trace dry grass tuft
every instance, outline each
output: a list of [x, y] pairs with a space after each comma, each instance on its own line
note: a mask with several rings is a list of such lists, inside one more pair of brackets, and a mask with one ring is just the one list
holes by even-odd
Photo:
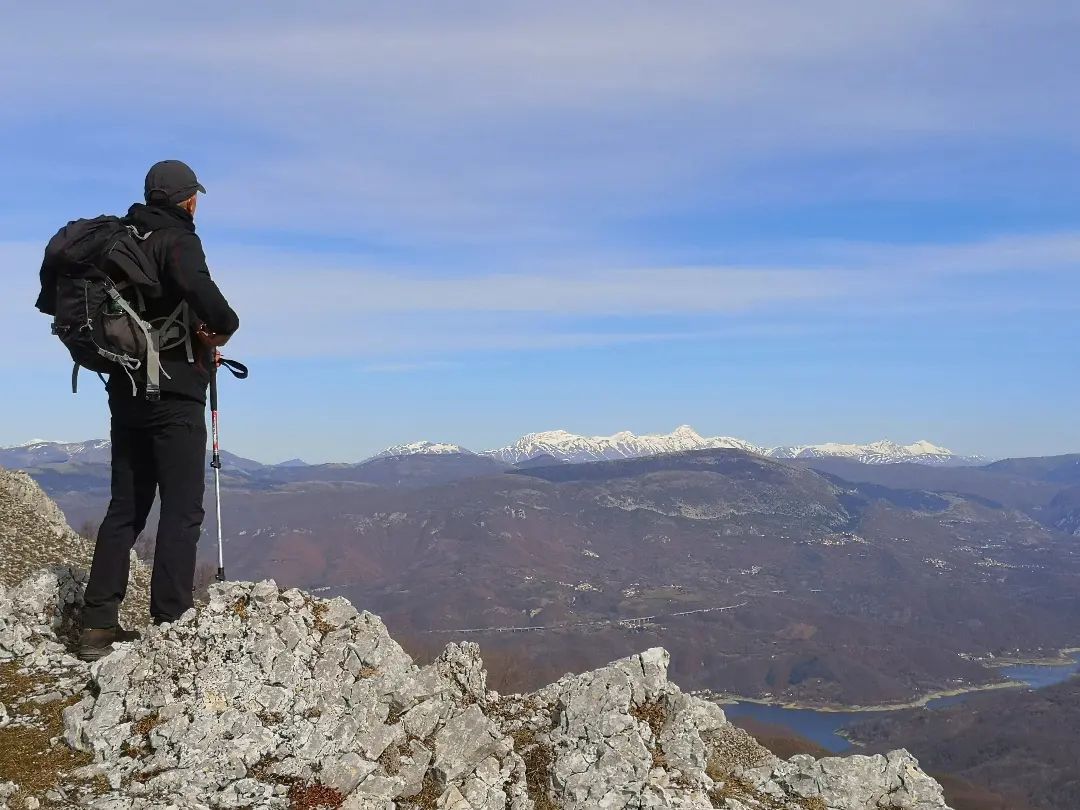
[[313, 628], [323, 636], [334, 630], [326, 620], [326, 616], [329, 610], [329, 606], [324, 602], [320, 602], [313, 605], [312, 610], [314, 617]]
[[234, 601], [231, 607], [232, 612], [242, 620], [248, 618], [248, 610], [249, 598], [245, 596]]
[[275, 712], [260, 712], [257, 716], [262, 724], [267, 727], [280, 725], [285, 719], [282, 714]]
[[394, 725], [397, 723], [407, 714], [407, 710], [399, 704], [393, 703], [390, 707], [385, 723], [387, 725]]
[[156, 711], [141, 719], [133, 724], [132, 729], [133, 734], [143, 737], [148, 737], [151, 731], [162, 723]]
[[439, 799], [443, 791], [443, 787], [437, 779], [433, 770], [429, 769], [425, 775], [422, 788], [420, 792], [401, 801], [401, 806], [410, 810], [436, 810]]
[[385, 773], [390, 776], [396, 775], [400, 772], [401, 760], [412, 755], [412, 751], [410, 747], [407, 743], [398, 743], [400, 744], [388, 746], [378, 758], [377, 762], [382, 766]]
[[740, 776], [728, 774], [708, 794], [714, 808], [723, 808], [729, 798], [743, 804], [764, 810], [785, 810], [793, 806], [806, 810], [827, 810], [827, 807], [819, 797], [806, 798], [790, 795], [782, 799], [762, 793], [750, 783]]
[[32, 718], [32, 727], [10, 725], [0, 731], [0, 782], [12, 781], [20, 786], [20, 799], [32, 797], [43, 802], [45, 793], [60, 784], [72, 770], [90, 763], [93, 759], [90, 755], [74, 751], [61, 741], [53, 745], [52, 740], [63, 735], [63, 710], [79, 701], [77, 696], [44, 704], [34, 703], [14, 705], [16, 701], [31, 694], [41, 686], [40, 680], [19, 671], [15, 663], [0, 664], [0, 699], [8, 708], [9, 713], [18, 718]]
[[661, 731], [668, 718], [668, 714], [666, 706], [658, 700], [651, 700], [636, 706], [632, 706], [629, 712], [631, 716], [648, 726], [652, 735], [652, 739], [648, 747], [652, 758], [652, 767], [667, 770], [668, 762], [665, 754], [658, 742]]
[[290, 786], [288, 793], [289, 806], [290, 810], [336, 810], [344, 803], [345, 797], [339, 790], [323, 785], [317, 784], [307, 785], [295, 783]]
[[654, 740], [658, 739], [668, 716], [666, 708], [662, 702], [654, 700], [631, 707], [629, 714], [639, 721], [646, 723], [652, 733]]
[[297, 778], [275, 774], [270, 771], [270, 766], [275, 761], [268, 757], [265, 757], [249, 769], [249, 775], [260, 782], [288, 786], [287, 798], [289, 810], [336, 810], [345, 802], [345, 796], [335, 789], [325, 785], [305, 783]]
[[560, 810], [552, 799], [549, 790], [551, 779], [551, 771], [554, 759], [554, 752], [548, 744], [538, 740], [533, 732], [528, 730], [521, 730], [512, 735], [515, 750], [523, 759], [526, 769], [526, 787], [529, 797], [533, 802], [536, 810]]
[[0, 664], [0, 701], [6, 704], [10, 709], [13, 702], [21, 698], [34, 693], [39, 681], [29, 674], [20, 672], [17, 664], [13, 662]]

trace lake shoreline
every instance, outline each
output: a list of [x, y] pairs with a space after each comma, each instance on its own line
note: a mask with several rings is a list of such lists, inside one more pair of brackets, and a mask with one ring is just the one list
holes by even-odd
[[[1009, 680], [1000, 682], [968, 686], [932, 692], [909, 701], [865, 706], [857, 705], [818, 704], [796, 701], [780, 701], [763, 698], [752, 698], [726, 693], [716, 693], [705, 690], [698, 694], [723, 706], [740, 703], [795, 710], [806, 710], [827, 713], [891, 712], [922, 708], [937, 700], [1003, 689], [1032, 688], [1022, 680]], [[1030, 659], [993, 659], [993, 663], [979, 658], [980, 663], [992, 670], [1024, 666], [1047, 667], [1062, 667], [1080, 663], [1080, 647], [1061, 648], [1056, 658]]]
[[1062, 648], [1056, 657], [1037, 659], [1009, 658], [983, 659], [977, 659], [980, 663], [989, 668], [994, 669], [1016, 666], [1067, 666], [1077, 661], [1077, 657], [1080, 653], [1080, 647]]
[[935, 700], [982, 692], [1005, 689], [1026, 688], [1026, 683], [1015, 681], [1003, 682], [932, 692], [911, 701], [876, 705], [862, 705], [840, 706], [833, 704], [816, 704], [793, 701], [783, 702], [761, 698], [752, 698], [728, 694], [710, 693], [707, 698], [722, 706], [740, 703], [774, 707], [783, 709], [804, 710], [827, 713], [891, 712], [924, 707]]

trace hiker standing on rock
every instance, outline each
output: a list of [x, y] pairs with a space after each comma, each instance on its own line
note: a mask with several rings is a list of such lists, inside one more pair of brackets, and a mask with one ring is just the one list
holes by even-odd
[[110, 505], [97, 537], [85, 600], [79, 657], [91, 661], [106, 655], [114, 642], [134, 640], [139, 634], [120, 628], [118, 612], [128, 584], [130, 552], [143, 529], [158, 491], [161, 499], [151, 584], [150, 612], [155, 623], [172, 622], [192, 607], [197, 543], [201, 534], [207, 442], [205, 406], [212, 365], [221, 358], [217, 351], [239, 327], [239, 319], [211, 277], [194, 221], [198, 192], [206, 193], [190, 167], [177, 160], [155, 163], [146, 176], [144, 190], [145, 204], [134, 204], [124, 222], [136, 230], [142, 252], [158, 268], [160, 296], [146, 300], [142, 318], [155, 329], [154, 342], [160, 341], [160, 395], [147, 389], [147, 372], [110, 373], [107, 386], [111, 419], [112, 461]]

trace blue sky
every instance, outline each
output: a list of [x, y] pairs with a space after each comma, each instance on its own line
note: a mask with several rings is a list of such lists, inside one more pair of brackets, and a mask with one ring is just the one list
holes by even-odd
[[1066, 1], [1025, 4], [992, 0], [654, 3], [579, 2], [411, 4], [353, 2], [129, 4], [8, 4], [0, 15], [0, 259], [9, 283], [0, 303], [1, 372], [8, 394], [0, 405], [0, 445], [36, 437], [89, 438], [108, 430], [103, 397], [89, 382], [77, 398], [66, 391], [68, 362], [32, 305], [41, 248], [67, 219], [123, 210], [140, 195], [145, 168], [162, 157], [188, 160], [208, 188], [197, 220], [215, 276], [242, 316], [243, 328], [228, 349], [253, 368], [249, 382], [223, 384], [223, 437], [229, 449], [259, 459], [357, 460], [389, 444], [429, 437], [485, 450], [533, 430], [660, 432], [688, 422], [705, 434], [735, 435], [760, 444], [926, 438], [960, 451], [1000, 456], [1078, 451], [1077, 315], [1080, 278], [1080, 7]]

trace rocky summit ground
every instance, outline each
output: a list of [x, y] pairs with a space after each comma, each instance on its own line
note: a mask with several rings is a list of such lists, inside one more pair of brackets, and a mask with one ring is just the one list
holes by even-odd
[[[668, 654], [658, 647], [582, 675], [569, 675], [531, 694], [504, 696], [488, 689], [478, 646], [451, 644], [431, 666], [417, 666], [372, 613], [358, 611], [345, 599], [320, 600], [298, 589], [282, 590], [271, 581], [212, 586], [209, 601], [171, 625], [147, 628], [142, 638], [90, 666], [70, 654], [85, 581], [82, 567], [53, 562], [0, 589], [0, 808], [83, 807], [107, 810], [223, 808], [521, 810], [616, 808], [727, 808], [731, 810], [936, 810], [945, 807], [941, 789], [904, 750], [871, 757], [778, 759], [726, 720], [720, 706], [684, 693], [667, 679]], [[19, 531], [36, 532], [34, 514], [55, 521], [31, 486], [14, 491], [0, 486], [4, 515], [19, 513]], [[52, 528], [31, 536], [48, 539]]]

